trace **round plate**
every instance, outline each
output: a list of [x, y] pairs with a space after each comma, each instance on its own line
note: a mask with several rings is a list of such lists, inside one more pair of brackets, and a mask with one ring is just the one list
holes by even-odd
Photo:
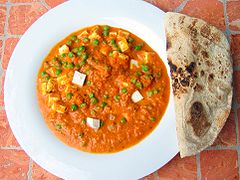
[[55, 44], [70, 33], [87, 26], [98, 24], [106, 24], [126, 29], [140, 37], [150, 45], [162, 58], [169, 72], [166, 57], [166, 43], [163, 22], [164, 16], [164, 12], [153, 6], [143, 1], [131, 1], [127, 0], [115, 1], [110, 0], [100, 1], [79, 0], [66, 2], [49, 11], [35, 22], [27, 31], [23, 36], [17, 45], [13, 53], [7, 70], [4, 89], [5, 95], [4, 97], [7, 115], [10, 125], [15, 136], [21, 146], [32, 159], [45, 169], [56, 175], [65, 179], [116, 179], [137, 179], [149, 174], [161, 167], [171, 159], [178, 152], [175, 125], [175, 119], [173, 101], [173, 96], [171, 93], [169, 103], [166, 111], [160, 123], [150, 135], [138, 144], [130, 148], [120, 152], [111, 154], [94, 154], [82, 152], [67, 146], [60, 142], [48, 129], [40, 113], [36, 96], [36, 80], [38, 71], [44, 58]]

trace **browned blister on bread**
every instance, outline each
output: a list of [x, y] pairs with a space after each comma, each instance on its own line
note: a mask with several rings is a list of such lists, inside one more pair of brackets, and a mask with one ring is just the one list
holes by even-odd
[[170, 67], [172, 86], [174, 97], [176, 120], [178, 143], [181, 157], [193, 155], [198, 153], [212, 144], [223, 127], [231, 109], [232, 93], [232, 63], [229, 44], [226, 37], [221, 31], [202, 20], [177, 13], [166, 13], [165, 23], [165, 27], [167, 39], [167, 48], [168, 62]]

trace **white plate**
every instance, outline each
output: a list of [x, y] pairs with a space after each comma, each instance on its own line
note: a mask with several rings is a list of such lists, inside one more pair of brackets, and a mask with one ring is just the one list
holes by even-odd
[[112, 26], [120, 27], [130, 31], [142, 38], [160, 55], [169, 71], [166, 58], [165, 44], [166, 44], [163, 22], [164, 12], [153, 6], [143, 1], [131, 1], [127, 0], [115, 1], [110, 0], [100, 1], [79, 0], [77, 1], [69, 1], [51, 10], [39, 19], [28, 29], [19, 42], [14, 51], [7, 69], [4, 92], [5, 94], [4, 98], [8, 120], [15, 136], [19, 143], [29, 156], [41, 166], [52, 173], [60, 177], [67, 179], [97, 179], [101, 180], [112, 179], [136, 179], [147, 175], [161, 167], [171, 159], [178, 152], [175, 128], [175, 119], [173, 103], [173, 96], [171, 93], [169, 104], [165, 114], [157, 128], [146, 138], [141, 142], [133, 147], [118, 153], [101, 155], [85, 153], [69, 147], [60, 142], [48, 129], [39, 111], [36, 95], [36, 81], [37, 73], [43, 59], [47, 55], [51, 48], [55, 44], [70, 33], [84, 27], [96, 24], [108, 24]]

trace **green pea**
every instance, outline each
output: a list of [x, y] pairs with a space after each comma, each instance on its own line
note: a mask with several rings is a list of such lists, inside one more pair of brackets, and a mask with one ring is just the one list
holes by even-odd
[[109, 31], [103, 31], [103, 35], [106, 36], [110, 35], [109, 34]]
[[43, 76], [47, 74], [46, 71], [42, 71], [41, 74]]
[[94, 104], [98, 103], [98, 99], [94, 97], [92, 98], [91, 99], [91, 103]]
[[72, 35], [71, 37], [71, 41], [72, 39], [73, 41], [77, 39], [77, 36], [76, 35]]
[[132, 78], [131, 81], [131, 83], [136, 84], [137, 80], [134, 78]]
[[54, 62], [55, 61], [59, 59], [56, 57], [53, 58]]
[[57, 128], [58, 130], [62, 129], [62, 126], [60, 124], [56, 124], [55, 128], [56, 126], [56, 130]]
[[82, 124], [86, 124], [87, 123], [86, 119], [82, 119]]
[[80, 51], [84, 51], [85, 50], [85, 46], [81, 46], [77, 49]]
[[99, 44], [99, 40], [95, 39], [94, 39], [92, 43], [93, 43], [93, 45], [97, 46]]
[[134, 39], [130, 37], [128, 39], [129, 44], [130, 43], [134, 42]]
[[66, 55], [66, 53], [64, 53], [60, 56], [63, 57], [67, 56]]
[[78, 43], [81, 41], [78, 39], [77, 39], [73, 42]]
[[61, 74], [62, 70], [58, 69], [57, 68], [56, 73], [57, 76]]
[[102, 102], [101, 107], [103, 107], [107, 106], [107, 103], [106, 102]]
[[155, 123], [156, 119], [155, 117], [151, 117], [150, 119], [153, 123], [154, 121]]
[[69, 68], [74, 68], [75, 65], [73, 63], [69, 63], [68, 67], [69, 65]]
[[89, 95], [90, 98], [93, 98], [94, 97], [94, 93], [91, 92]]
[[70, 40], [65, 43], [70, 46], [72, 43], [72, 41]]
[[86, 107], [86, 103], [84, 102], [83, 101], [80, 105], [81, 108]]
[[48, 76], [44, 79], [48, 81], [50, 78], [50, 76]]
[[141, 45], [137, 45], [133, 48], [136, 50], [141, 50], [142, 48], [142, 46]]
[[108, 26], [104, 26], [103, 29], [105, 31], [109, 31], [110, 29], [110, 27]]
[[134, 74], [137, 76], [141, 76], [142, 74], [142, 73], [138, 71]]
[[136, 85], [137, 88], [142, 89], [143, 88], [143, 84], [141, 82], [137, 82]]
[[86, 64], [86, 60], [82, 60], [79, 64], [79, 66], [82, 66]]
[[72, 104], [71, 106], [71, 110], [74, 111], [75, 111], [79, 108], [78, 107], [76, 104]]
[[147, 72], [149, 71], [149, 67], [146, 65], [141, 65], [142, 71]]
[[121, 91], [122, 93], [126, 93], [127, 92], [127, 88], [122, 88]]
[[67, 93], [66, 97], [69, 101], [72, 97], [73, 95], [73, 93]]
[[120, 98], [117, 94], [115, 97], [114, 95], [114, 99], [117, 103], [118, 102]]
[[90, 39], [86, 37], [84, 38], [83, 39], [84, 42], [88, 42], [89, 40]]
[[87, 83], [88, 86], [91, 86], [91, 81], [88, 80]]
[[147, 96], [150, 97], [154, 94], [153, 91], [147, 91]]
[[104, 95], [104, 99], [109, 99], [109, 95]]
[[73, 52], [69, 52], [68, 55], [70, 58], [73, 58], [74, 56]]
[[110, 58], [113, 54], [112, 50], [110, 53], [109, 51], [109, 53]]
[[82, 55], [82, 59], [86, 61], [88, 58], [89, 57], [87, 53], [85, 53]]
[[120, 121], [122, 124], [125, 124], [127, 120], [126, 119], [125, 117], [122, 117]]

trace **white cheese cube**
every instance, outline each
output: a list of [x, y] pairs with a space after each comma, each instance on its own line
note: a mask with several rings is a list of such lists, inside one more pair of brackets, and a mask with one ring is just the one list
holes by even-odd
[[139, 62], [133, 59], [131, 59], [130, 62], [130, 69], [133, 69], [133, 66], [139, 67], [138, 63]]
[[143, 97], [137, 89], [132, 95], [131, 98], [134, 103], [136, 103], [142, 100], [143, 98]]
[[122, 39], [122, 40], [118, 42], [118, 45], [121, 51], [124, 52], [128, 50], [129, 48], [128, 43], [126, 39]]
[[72, 81], [72, 83], [73, 83], [80, 86], [81, 87], [82, 87], [86, 78], [86, 75], [77, 71], [75, 71], [74, 74]]
[[94, 129], [98, 129], [100, 126], [100, 120], [99, 119], [95, 119], [93, 118], [87, 117], [87, 123], [90, 127]]
[[69, 53], [70, 51], [69, 52], [69, 47], [65, 44], [63, 45], [59, 48], [59, 53], [60, 55]]

